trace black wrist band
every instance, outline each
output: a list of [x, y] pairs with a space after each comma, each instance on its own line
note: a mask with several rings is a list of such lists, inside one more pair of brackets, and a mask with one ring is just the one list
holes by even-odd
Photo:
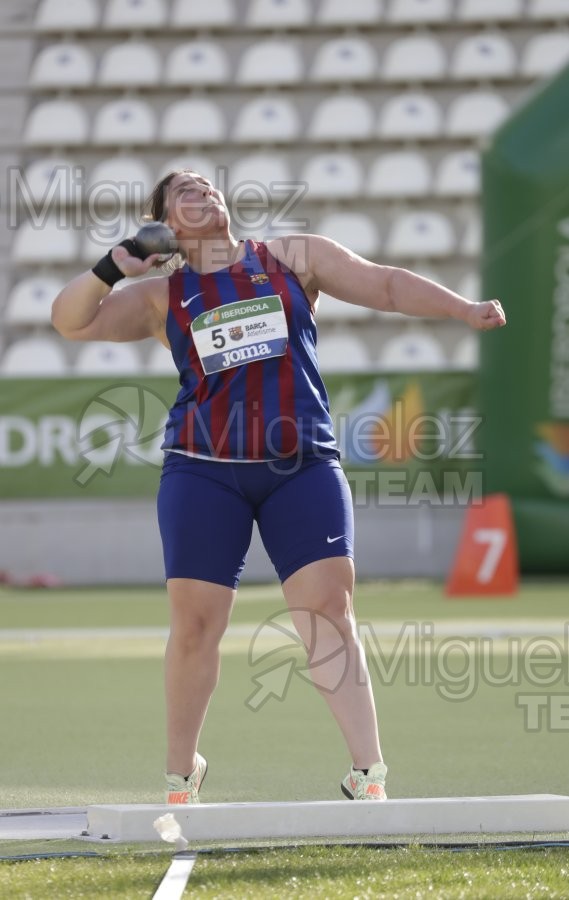
[[[120, 280], [126, 277], [113, 260], [112, 255], [112, 249], [106, 255], [102, 257], [96, 265], [91, 270], [97, 277], [110, 287], [112, 287]], [[130, 255], [144, 260], [147, 256], [133, 240], [129, 238], [122, 241], [116, 246], [122, 246], [126, 248]]]

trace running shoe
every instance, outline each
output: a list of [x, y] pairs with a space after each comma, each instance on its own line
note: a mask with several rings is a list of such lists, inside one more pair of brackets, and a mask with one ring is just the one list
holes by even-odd
[[341, 784], [341, 789], [344, 795], [352, 800], [368, 800], [381, 801], [386, 800], [385, 783], [387, 768], [385, 764], [381, 762], [377, 762], [368, 769], [367, 775], [361, 770], [355, 769], [352, 764], [350, 771]]
[[198, 752], [196, 755], [197, 763], [192, 773], [186, 777], [178, 774], [166, 774], [167, 790], [166, 800], [167, 804], [196, 804], [200, 803], [198, 794], [207, 772], [208, 765], [206, 760]]

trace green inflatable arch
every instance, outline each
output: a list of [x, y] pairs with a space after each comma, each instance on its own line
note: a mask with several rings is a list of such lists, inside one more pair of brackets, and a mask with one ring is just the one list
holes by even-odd
[[481, 336], [480, 408], [485, 420], [481, 440], [485, 464], [485, 492], [506, 492], [512, 500], [523, 572], [569, 572], [569, 70], [568, 66], [525, 104], [496, 133], [482, 160], [484, 243], [482, 266], [483, 297], [501, 299], [508, 319], [508, 327]]

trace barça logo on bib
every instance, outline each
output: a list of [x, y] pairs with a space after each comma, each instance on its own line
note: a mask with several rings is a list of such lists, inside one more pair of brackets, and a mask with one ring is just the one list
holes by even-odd
[[230, 303], [196, 317], [191, 324], [192, 337], [205, 374], [223, 371], [250, 362], [285, 355], [288, 342], [288, 327], [281, 298], [277, 294], [265, 297]]
[[269, 276], [264, 273], [259, 273], [251, 276], [250, 275], [250, 279], [253, 284], [266, 284], [269, 280]]

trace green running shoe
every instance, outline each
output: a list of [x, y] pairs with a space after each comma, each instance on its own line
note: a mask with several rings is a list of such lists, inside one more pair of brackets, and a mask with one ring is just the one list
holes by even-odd
[[192, 773], [186, 777], [178, 774], [166, 774], [167, 790], [166, 800], [167, 804], [196, 804], [200, 803], [198, 794], [207, 772], [208, 765], [206, 759], [196, 752], [197, 763]]
[[341, 789], [344, 795], [350, 799], [354, 800], [365, 800], [382, 801], [386, 800], [385, 783], [387, 768], [383, 762], [378, 762], [369, 768], [366, 776], [362, 770], [354, 769], [352, 764], [350, 771], [341, 784]]

